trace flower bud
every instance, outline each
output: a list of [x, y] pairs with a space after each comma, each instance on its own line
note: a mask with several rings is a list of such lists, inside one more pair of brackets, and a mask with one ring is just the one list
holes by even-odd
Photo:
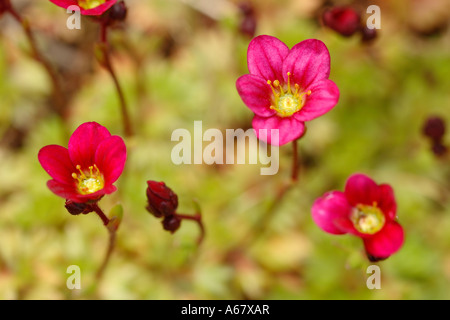
[[9, 0], [0, 0], [0, 15], [1, 15], [5, 12], [9, 10], [11, 5]]
[[361, 20], [360, 14], [351, 7], [334, 7], [324, 12], [322, 16], [323, 23], [328, 27], [334, 30], [344, 36], [348, 37], [352, 35], [356, 32], [360, 30], [360, 26]]
[[65, 205], [65, 207], [70, 214], [72, 215], [87, 214], [93, 211], [90, 205], [86, 203], [77, 203], [71, 200], [66, 200]]
[[124, 21], [127, 15], [127, 9], [126, 5], [123, 1], [119, 1], [121, 2], [118, 2], [111, 7], [109, 11], [109, 17], [113, 20], [118, 21]]
[[171, 215], [165, 216], [162, 222], [164, 230], [171, 231], [169, 232], [174, 233], [180, 227], [181, 223], [181, 218], [179, 217], [175, 214]]
[[178, 198], [176, 194], [162, 182], [151, 181], [147, 181], [148, 187], [146, 192], [147, 196], [148, 202], [147, 210], [151, 213], [157, 218], [162, 217], [170, 216], [174, 214], [176, 209], [178, 205]]
[[248, 2], [244, 2], [239, 5], [239, 9], [241, 14], [241, 20], [239, 26], [239, 32], [243, 35], [253, 39], [254, 36], [256, 31], [257, 23], [256, 17], [253, 6], [249, 3]]
[[362, 35], [362, 39], [361, 37], [362, 42], [367, 43], [371, 42], [373, 40], [377, 37], [377, 31], [374, 27], [374, 29], [369, 29], [366, 25], [361, 31]]
[[443, 157], [447, 152], [447, 146], [446, 146], [439, 142], [432, 144], [432, 151], [436, 157]]
[[437, 143], [441, 142], [442, 139], [445, 133], [446, 127], [444, 120], [441, 117], [437, 116], [432, 116], [427, 119], [424, 124], [423, 127], [422, 131], [424, 135], [430, 138], [433, 142]]

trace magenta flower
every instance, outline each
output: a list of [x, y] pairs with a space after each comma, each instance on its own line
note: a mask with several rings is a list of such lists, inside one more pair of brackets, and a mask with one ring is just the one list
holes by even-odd
[[69, 139], [68, 148], [57, 145], [49, 145], [44, 147], [39, 151], [38, 158], [40, 163], [44, 169], [53, 179], [48, 181], [47, 185], [52, 192], [59, 196], [77, 203], [93, 202], [97, 201], [106, 194], [110, 194], [117, 190], [113, 184], [119, 177], [123, 171], [126, 159], [126, 148], [124, 142], [121, 137], [112, 134], [104, 127], [95, 122], [89, 122], [81, 125], [77, 128]]
[[86, 15], [97, 16], [102, 14], [116, 3], [117, 0], [49, 0], [53, 3], [61, 7], [66, 9], [71, 6], [75, 5], [79, 7], [81, 15]]
[[[256, 134], [259, 138], [273, 145], [282, 145], [297, 139], [303, 135], [305, 128], [304, 122], [312, 120], [328, 112], [337, 104], [339, 97], [339, 91], [335, 83], [328, 79], [330, 72], [330, 55], [324, 43], [315, 39], [304, 40], [290, 49], [285, 44], [275, 37], [262, 35], [253, 39], [249, 45], [247, 55], [248, 68], [250, 73], [242, 76], [236, 82], [237, 91], [248, 108], [255, 113], [252, 124]], [[271, 141], [271, 135], [259, 135], [260, 129], [268, 129], [262, 132], [279, 129], [279, 141]]]
[[312, 217], [316, 224], [323, 230], [332, 234], [344, 234], [349, 233], [362, 238], [367, 255], [371, 261], [376, 261], [385, 259], [400, 249], [404, 241], [404, 234], [403, 229], [400, 224], [396, 221], [396, 210], [397, 208], [393, 190], [390, 185], [384, 184], [378, 185], [368, 177], [362, 174], [354, 174], [347, 180], [344, 192], [338, 191], [332, 191], [327, 193], [322, 197], [316, 200], [312, 208]]

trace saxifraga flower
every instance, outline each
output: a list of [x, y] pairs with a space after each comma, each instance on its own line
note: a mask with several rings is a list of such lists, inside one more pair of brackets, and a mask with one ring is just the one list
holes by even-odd
[[[339, 97], [339, 90], [335, 83], [328, 79], [330, 72], [330, 57], [328, 49], [322, 41], [315, 39], [305, 40], [297, 44], [290, 49], [281, 41], [273, 36], [262, 35], [253, 39], [249, 45], [247, 55], [248, 68], [250, 73], [242, 76], [236, 82], [237, 91], [245, 104], [255, 115], [252, 121], [252, 125], [258, 138], [273, 145], [283, 145], [301, 137], [305, 130], [305, 121], [310, 121], [328, 112], [337, 104]], [[271, 134], [266, 138], [259, 134], [260, 129], [270, 130], [274, 129], [279, 130], [279, 141], [271, 141]]]
[[43, 168], [53, 178], [47, 182], [47, 185], [52, 192], [61, 197], [76, 203], [96, 202], [106, 194], [110, 194], [117, 190], [113, 184], [120, 176], [124, 168], [127, 156], [125, 143], [122, 138], [116, 135], [111, 135], [106, 128], [95, 122], [88, 122], [82, 124], [74, 131], [69, 140], [67, 148], [57, 145], [49, 145], [44, 147], [39, 151], [38, 159]]
[[382, 184], [378, 185], [370, 178], [362, 174], [354, 174], [347, 180], [344, 192], [338, 191], [330, 191], [315, 201], [312, 208], [312, 217], [315, 223], [324, 231], [331, 234], [344, 234], [349, 233], [359, 237], [363, 240], [364, 246], [369, 260], [374, 261], [384, 260], [397, 251], [402, 247], [404, 240], [404, 232], [402, 226], [398, 223], [396, 214], [397, 208], [393, 190], [391, 186], [387, 184]]

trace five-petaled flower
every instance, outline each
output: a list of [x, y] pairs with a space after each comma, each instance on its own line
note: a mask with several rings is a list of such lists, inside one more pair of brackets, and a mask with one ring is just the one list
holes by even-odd
[[44, 169], [53, 179], [48, 181], [47, 185], [52, 192], [59, 196], [77, 203], [84, 203], [97, 201], [106, 194], [112, 193], [117, 190], [113, 184], [119, 177], [123, 171], [126, 159], [126, 147], [122, 138], [116, 135], [111, 135], [106, 128], [95, 122], [88, 122], [81, 125], [74, 131], [69, 140], [67, 148], [57, 145], [49, 145], [44, 147], [39, 151], [38, 158], [40, 163]]
[[87, 15], [96, 16], [101, 15], [115, 4], [117, 0], [49, 0], [53, 3], [57, 5], [66, 9], [71, 6], [79, 6], [81, 15]]
[[[339, 97], [339, 90], [335, 83], [328, 79], [330, 72], [330, 56], [327, 48], [322, 41], [314, 39], [305, 40], [297, 44], [290, 49], [280, 40], [272, 36], [262, 35], [253, 39], [249, 45], [247, 55], [248, 68], [250, 73], [242, 76], [236, 82], [237, 90], [243, 101], [255, 114], [252, 124], [258, 138], [274, 145], [282, 145], [302, 137], [305, 130], [304, 122], [312, 120], [328, 112], [337, 104]], [[279, 130], [279, 141], [271, 141], [271, 135], [265, 134], [260, 134], [260, 129], [267, 129], [263, 133], [273, 129]]]
[[315, 201], [312, 208], [312, 217], [316, 224], [323, 230], [332, 234], [344, 234], [349, 233], [362, 238], [368, 258], [372, 261], [377, 261], [385, 259], [400, 249], [404, 241], [404, 232], [402, 227], [396, 220], [396, 211], [397, 207], [393, 190], [390, 185], [386, 184], [377, 185], [373, 180], [362, 174], [354, 174], [347, 180], [344, 192], [338, 191], [331, 191]]

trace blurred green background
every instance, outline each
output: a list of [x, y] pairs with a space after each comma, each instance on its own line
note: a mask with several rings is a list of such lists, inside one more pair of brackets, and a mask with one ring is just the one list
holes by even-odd
[[[292, 152], [290, 144], [280, 148], [280, 172], [274, 176], [260, 176], [260, 165], [173, 165], [170, 158], [172, 148], [171, 133], [178, 128], [193, 130], [194, 121], [203, 120], [203, 128], [234, 129], [251, 127], [252, 112], [243, 104], [235, 88], [236, 79], [247, 72], [246, 51], [251, 38], [240, 30], [243, 17], [239, 1], [127, 0], [128, 18], [110, 33], [113, 62], [130, 108], [135, 135], [126, 139], [128, 158], [124, 173], [116, 184], [119, 191], [102, 199], [99, 204], [107, 213], [117, 202], [124, 206], [124, 217], [117, 236], [117, 245], [102, 281], [96, 282], [95, 275], [107, 246], [108, 233], [95, 214], [72, 216], [64, 209], [64, 200], [51, 193], [45, 185], [49, 177], [37, 161], [38, 149], [49, 144], [66, 145], [70, 135], [82, 122], [97, 121], [115, 134], [123, 135], [119, 111], [119, 103], [110, 76], [96, 62], [93, 52], [98, 36], [98, 25], [83, 17], [81, 30], [66, 29], [67, 12], [47, 1], [11, 1], [20, 14], [29, 20], [40, 50], [58, 71], [65, 84], [65, 109], [57, 114], [52, 108], [51, 83], [44, 69], [29, 55], [30, 47], [19, 24], [5, 13], [0, 20], [0, 299], [450, 299], [450, 159], [436, 158], [421, 130], [428, 115], [438, 115], [450, 121], [450, 53], [449, 4], [447, 0], [355, 1], [289, 1], [267, 0], [249, 2], [255, 12], [256, 33], [276, 36], [290, 47], [305, 39], [316, 38], [325, 42], [331, 54], [331, 78], [341, 91], [339, 104], [331, 112], [307, 124], [309, 132], [299, 142], [301, 165], [300, 180], [269, 215], [265, 214], [282, 185], [289, 180]], [[334, 236], [321, 231], [312, 221], [310, 211], [313, 201], [328, 190], [343, 189], [347, 177], [356, 172], [366, 173], [377, 182], [391, 184], [396, 194], [399, 221], [405, 229], [406, 239], [402, 249], [386, 260], [376, 263], [381, 269], [381, 290], [369, 290], [366, 285], [368, 261], [364, 254], [361, 239], [347, 235]], [[179, 213], [194, 214], [196, 200], [201, 206], [207, 236], [200, 247], [195, 244], [199, 231], [195, 223], [184, 221], [175, 235], [163, 230], [160, 221], [146, 211], [146, 180], [163, 181], [179, 195]], [[378, 4], [381, 9], [381, 28], [376, 39], [369, 44], [363, 43], [358, 35], [346, 38], [323, 26], [319, 18], [323, 9], [330, 4], [353, 4], [364, 13], [369, 4]], [[81, 290], [69, 290], [66, 286], [69, 265], [78, 265], [81, 270]]]

